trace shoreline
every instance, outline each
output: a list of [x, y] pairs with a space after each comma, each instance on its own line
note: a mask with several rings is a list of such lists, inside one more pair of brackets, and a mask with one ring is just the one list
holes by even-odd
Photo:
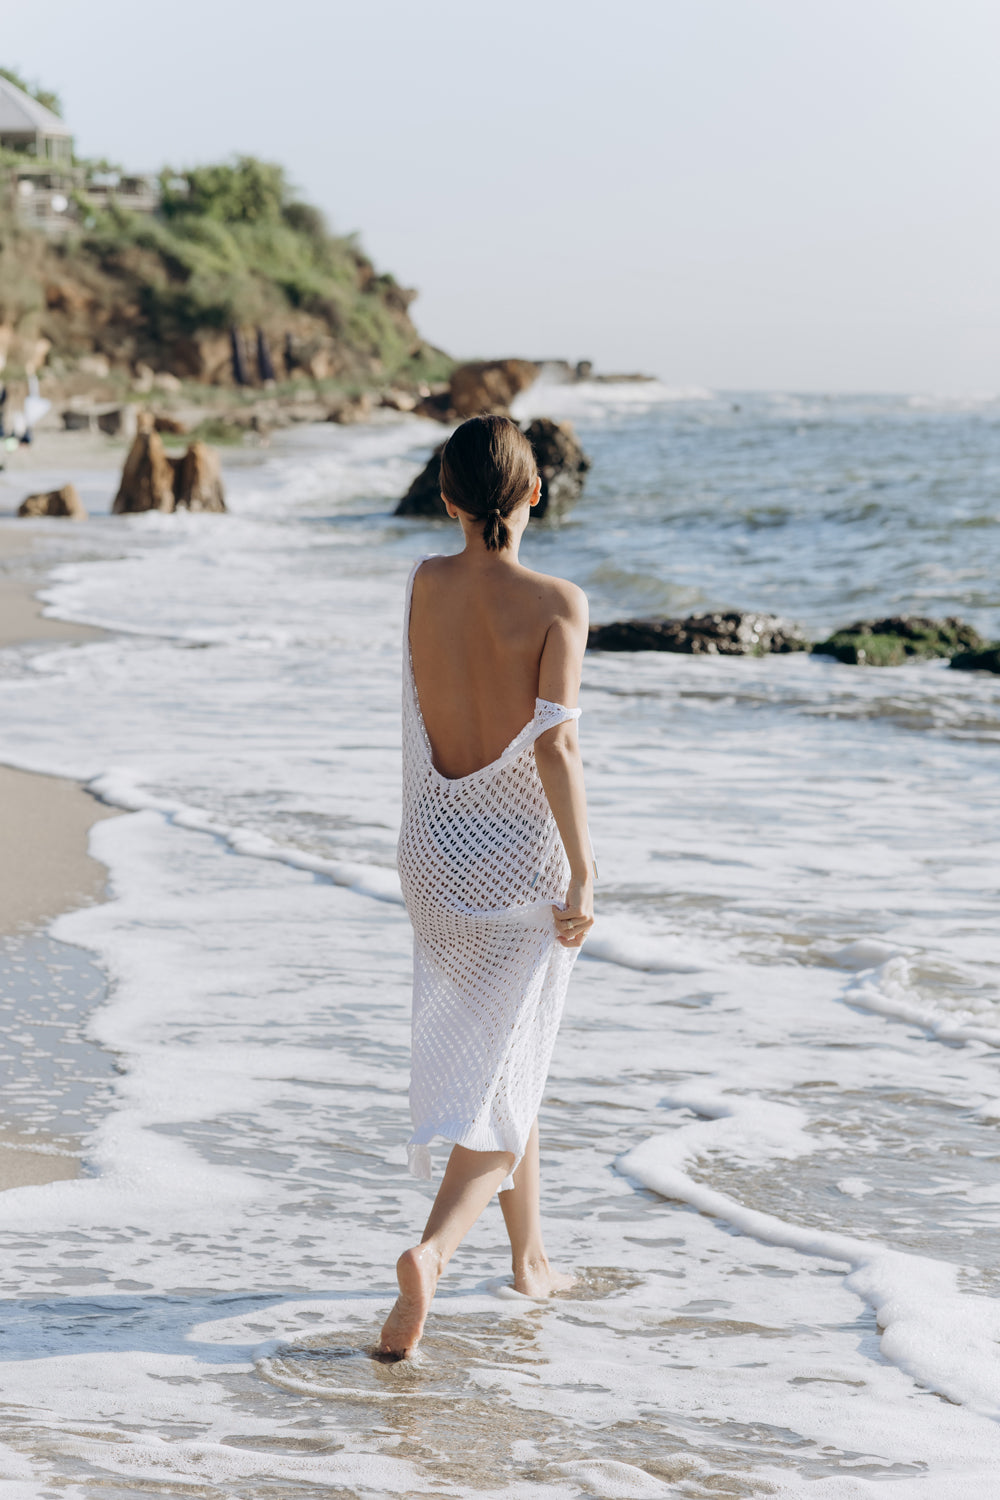
[[[117, 810], [103, 805], [77, 781], [0, 765], [0, 827], [7, 856], [0, 867], [0, 939], [16, 940], [44, 930], [56, 916], [105, 899], [108, 872], [88, 851], [89, 830], [98, 820], [117, 815]], [[101, 630], [45, 617], [34, 593], [36, 584], [9, 571], [12, 560], [29, 555], [37, 535], [27, 522], [23, 536], [0, 527], [0, 648], [46, 642], [68, 644], [97, 639], [109, 633]], [[25, 1133], [7, 1116], [0, 1128], [0, 1192], [12, 1188], [41, 1185], [78, 1176], [81, 1160], [64, 1146], [37, 1133]]]

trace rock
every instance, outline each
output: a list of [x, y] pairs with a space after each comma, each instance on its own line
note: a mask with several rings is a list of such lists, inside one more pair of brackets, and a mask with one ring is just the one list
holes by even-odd
[[452, 374], [449, 387], [451, 406], [458, 420], [481, 414], [508, 415], [510, 404], [517, 394], [530, 386], [537, 377], [539, 367], [536, 362], [519, 359], [504, 359], [493, 361], [478, 361], [459, 366]]
[[591, 378], [593, 371], [593, 365], [591, 361], [587, 360], [579, 360], [575, 367], [575, 379], [579, 381], [586, 381]]
[[662, 618], [616, 622], [591, 628], [587, 649], [609, 651], [661, 651], [689, 654], [756, 656], [807, 650], [809, 645], [798, 626], [775, 616], [732, 611], [677, 619]]
[[217, 453], [204, 442], [196, 441], [190, 445], [182, 459], [174, 461], [174, 492], [175, 508], [186, 508], [191, 511], [226, 512], [220, 460]]
[[48, 492], [31, 494], [24, 499], [17, 512], [18, 517], [38, 517], [42, 516], [65, 517], [79, 521], [86, 520], [88, 516], [74, 485], [68, 484], [59, 489]]
[[959, 652], [980, 651], [988, 644], [973, 628], [954, 617], [934, 619], [904, 615], [876, 620], [860, 621], [837, 631], [825, 641], [812, 646], [813, 653], [832, 656], [844, 663], [883, 666], [899, 665], [907, 660], [952, 657]]
[[533, 514], [540, 520], [550, 507], [561, 508], [576, 501], [582, 492], [584, 477], [591, 466], [591, 461], [582, 450], [571, 423], [565, 422], [558, 423], [548, 418], [536, 418], [525, 428], [525, 434], [531, 443], [542, 480], [541, 499]]
[[432, 388], [423, 394], [415, 408], [415, 414], [450, 425], [457, 420], [451, 401], [450, 387], [445, 386], [441, 388]]
[[182, 381], [175, 375], [167, 371], [153, 373], [151, 381], [151, 388], [164, 393], [176, 393], [182, 390]]
[[175, 435], [184, 435], [188, 430], [186, 424], [178, 418], [165, 414], [155, 414], [153, 420], [153, 426], [155, 431], [162, 434]]
[[364, 422], [370, 419], [372, 408], [372, 398], [365, 392], [358, 395], [342, 399], [329, 409], [326, 420], [329, 422], [346, 425]]
[[118, 514], [153, 510], [174, 511], [174, 476], [173, 469], [164, 452], [162, 440], [158, 432], [146, 430], [144, 425], [135, 438], [125, 461], [120, 486], [112, 507], [112, 514]]
[[134, 438], [137, 428], [137, 417], [136, 408], [130, 404], [99, 412], [96, 417], [96, 423], [99, 430], [110, 436], [119, 436], [129, 439]]
[[393, 513], [397, 516], [415, 516], [448, 519], [440, 493], [440, 459], [445, 445], [441, 443], [434, 451], [424, 468], [416, 477], [406, 493], [398, 503]]
[[980, 650], [965, 650], [957, 652], [951, 659], [950, 668], [967, 671], [985, 671], [1000, 674], [1000, 644], [995, 644]]

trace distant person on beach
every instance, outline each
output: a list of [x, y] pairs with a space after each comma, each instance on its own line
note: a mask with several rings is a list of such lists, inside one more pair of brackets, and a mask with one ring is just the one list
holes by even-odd
[[593, 923], [593, 865], [576, 720], [588, 621], [587, 598], [574, 584], [531, 571], [518, 562], [519, 543], [542, 488], [530, 443], [511, 420], [490, 415], [465, 421], [452, 435], [441, 457], [442, 499], [465, 533], [462, 553], [421, 559], [410, 575], [405, 605], [403, 719], [403, 814], [397, 863], [415, 938], [410, 1105], [414, 1128], [407, 1151], [414, 1176], [431, 1177], [429, 1142], [439, 1136], [454, 1143], [422, 1240], [397, 1260], [399, 1296], [381, 1332], [380, 1352], [400, 1359], [414, 1352], [440, 1276], [471, 1227], [497, 1191], [512, 1249], [514, 1289], [538, 1298], [572, 1283], [549, 1267], [540, 1224], [538, 1114], [572, 965]]

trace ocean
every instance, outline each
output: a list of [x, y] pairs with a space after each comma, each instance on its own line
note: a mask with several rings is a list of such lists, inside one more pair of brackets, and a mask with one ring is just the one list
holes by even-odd
[[[512, 1292], [501, 1216], [493, 1203], [446, 1272], [417, 1361], [383, 1367], [365, 1356], [394, 1297], [393, 1262], [421, 1230], [433, 1188], [405, 1174], [410, 936], [392, 863], [399, 812], [399, 639], [404, 580], [415, 557], [457, 548], [457, 528], [390, 514], [441, 432], [416, 419], [389, 414], [369, 427], [308, 427], [226, 457], [229, 515], [109, 516], [113, 466], [81, 476], [90, 523], [36, 527], [54, 566], [43, 592], [50, 613], [112, 631], [95, 642], [0, 651], [0, 761], [78, 779], [130, 815], [97, 823], [90, 847], [111, 873], [109, 896], [5, 954], [41, 998], [12, 1014], [4, 1047], [16, 1086], [7, 1092], [6, 1125], [84, 1150], [85, 1176], [4, 1194], [0, 1475], [11, 1498], [177, 1495], [222, 1500], [324, 1496], [801, 1496], [992, 1500], [1000, 1484], [1000, 944], [1000, 679], [931, 662], [874, 670], [801, 654], [753, 659], [592, 653], [584, 671], [581, 729], [598, 866], [597, 925], [576, 968], [540, 1118], [548, 1253], [579, 1278], [571, 1295], [537, 1304]], [[518, 414], [571, 418], [594, 464], [582, 500], [561, 518], [530, 525], [522, 559], [584, 586], [594, 621], [722, 608], [765, 610], [798, 621], [814, 639], [856, 619], [897, 612], [958, 616], [1000, 639], [1000, 401], [708, 393], [653, 384], [542, 384], [519, 398]]]

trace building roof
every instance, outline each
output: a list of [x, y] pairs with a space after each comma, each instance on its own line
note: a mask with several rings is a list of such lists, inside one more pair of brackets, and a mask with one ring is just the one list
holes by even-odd
[[0, 75], [0, 134], [40, 134], [59, 137], [71, 137], [72, 133], [60, 118], [7, 79]]

